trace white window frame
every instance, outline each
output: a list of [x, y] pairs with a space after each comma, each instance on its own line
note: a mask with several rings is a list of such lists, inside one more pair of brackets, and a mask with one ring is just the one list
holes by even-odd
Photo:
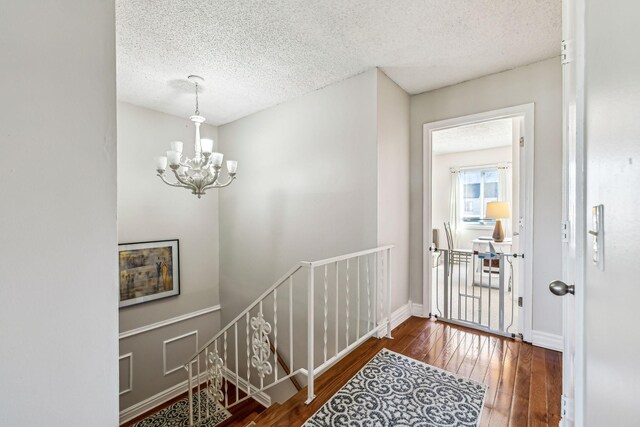
[[[460, 226], [464, 229], [493, 229], [495, 226], [495, 220], [491, 220], [487, 223], [466, 223], [463, 216], [464, 208], [464, 187], [459, 181], [458, 185], [462, 187], [459, 192], [460, 196], [460, 200], [458, 201], [461, 205], [459, 221]], [[473, 171], [498, 170], [499, 164], [490, 164], [492, 165], [487, 165], [464, 167], [458, 168], [459, 173], [471, 172]], [[481, 212], [487, 210], [484, 201], [484, 184], [482, 181], [481, 186]]]

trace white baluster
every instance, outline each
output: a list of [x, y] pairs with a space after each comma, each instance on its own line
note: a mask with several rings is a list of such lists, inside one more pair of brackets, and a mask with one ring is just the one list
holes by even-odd
[[239, 351], [238, 338], [238, 322], [234, 323], [235, 349], [235, 360], [236, 380], [235, 384], [236, 392], [236, 397], [235, 402], [238, 402], [239, 398], [239, 368], [238, 355]]
[[193, 401], [193, 397], [192, 374], [192, 364], [190, 360], [188, 363], [188, 389], [189, 411], [189, 424], [191, 427], [194, 423]]
[[390, 339], [392, 338], [391, 309], [391, 268], [392, 270], [391, 263], [391, 249], [389, 248], [386, 250], [387, 254], [386, 287], [386, 293], [387, 315], [387, 332], [386, 336]]
[[336, 278], [336, 292], [335, 321], [335, 351], [336, 357], [339, 352], [339, 262], [335, 262]]
[[350, 279], [349, 274], [349, 259], [347, 259], [346, 262], [346, 347], [344, 348], [348, 348], [349, 344], [349, 289], [350, 285], [349, 280]]
[[277, 289], [274, 289], [274, 306], [273, 304], [274, 312], [274, 357], [275, 381], [279, 380], [278, 379], [278, 365], [279, 365], [277, 357], [278, 342], [277, 339], [278, 332], [277, 327]]
[[289, 279], [289, 327], [290, 357], [290, 372], [295, 372], [294, 363], [293, 337], [293, 279], [292, 275]]
[[[211, 385], [211, 379], [209, 373], [209, 355], [208, 348], [209, 347], [205, 348], [205, 369], [207, 373], [207, 378], [205, 383], [206, 387], [206, 390], [209, 390]], [[206, 417], [209, 418], [210, 414], [208, 399], [205, 399], [206, 403]]]
[[308, 395], [306, 403], [308, 404], [315, 398], [314, 391], [315, 370], [314, 361], [314, 268], [309, 266], [308, 273], [307, 317], [308, 315], [307, 324], [307, 371], [307, 395]]
[[[197, 366], [196, 387], [196, 390], [198, 406], [198, 421], [202, 420], [201, 407], [202, 407], [201, 402], [200, 385], [201, 387], [200, 380], [201, 376], [200, 375], [200, 354], [196, 354], [197, 362], [196, 364]], [[196, 337], [196, 348], [198, 348], [197, 338], [197, 334]]]
[[249, 395], [251, 394], [250, 371], [251, 356], [250, 353], [250, 333], [249, 329], [250, 325], [250, 316], [248, 311], [246, 314], [246, 343], [247, 347], [246, 351], [247, 359], [247, 394]]
[[368, 254], [366, 257], [366, 279], [367, 301], [367, 311], [368, 315], [367, 320], [367, 331], [368, 333], [371, 329], [371, 298], [370, 281], [369, 260], [370, 256]]
[[360, 257], [357, 257], [357, 313], [356, 317], [357, 321], [356, 326], [356, 339], [357, 341], [360, 337]]
[[324, 269], [324, 351], [323, 349], [324, 355], [324, 362], [328, 361], [327, 360], [327, 339], [328, 317], [328, 279], [327, 275], [328, 265], [325, 264]]
[[[260, 301], [259, 304], [259, 317], [261, 318], [265, 317], [263, 315], [263, 301]], [[264, 387], [264, 375], [260, 374], [260, 372], [257, 373], [259, 373], [260, 381], [260, 389], [263, 389]]]
[[[227, 332], [225, 329], [224, 336], [224, 369], [227, 369], [228, 366], [227, 361]], [[224, 398], [225, 396], [225, 408], [228, 407], [228, 382], [227, 380], [223, 378], [224, 383], [225, 387]], [[208, 403], [207, 406], [208, 408]]]

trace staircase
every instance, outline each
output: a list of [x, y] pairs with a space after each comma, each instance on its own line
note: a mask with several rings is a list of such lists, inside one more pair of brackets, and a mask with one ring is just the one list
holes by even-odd
[[[313, 402], [315, 378], [371, 337], [391, 336], [390, 309], [391, 273], [390, 264], [393, 245], [389, 245], [317, 261], [306, 261], [298, 263], [197, 351], [184, 365], [188, 374], [189, 392], [189, 426], [196, 426], [210, 418], [209, 405], [200, 405], [198, 394], [193, 393], [194, 388], [204, 388], [206, 398], [216, 403], [219, 408], [230, 408], [252, 398], [265, 398], [265, 392], [286, 382], [291, 382], [299, 392], [306, 385], [306, 404]], [[242, 419], [226, 425], [244, 426], [263, 414], [251, 413]]]

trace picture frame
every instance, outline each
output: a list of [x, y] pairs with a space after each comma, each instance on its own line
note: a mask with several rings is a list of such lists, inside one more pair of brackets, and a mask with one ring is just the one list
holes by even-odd
[[118, 244], [119, 254], [118, 260], [119, 268], [119, 307], [121, 308], [179, 295], [180, 291], [179, 248], [179, 239]]

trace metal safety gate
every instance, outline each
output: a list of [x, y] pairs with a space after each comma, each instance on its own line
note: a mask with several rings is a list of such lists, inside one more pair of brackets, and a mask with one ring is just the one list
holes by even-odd
[[514, 263], [524, 255], [464, 250], [451, 250], [431, 248], [432, 256], [432, 313], [437, 319], [505, 336], [519, 335], [519, 312], [520, 305], [519, 290], [514, 275]]

